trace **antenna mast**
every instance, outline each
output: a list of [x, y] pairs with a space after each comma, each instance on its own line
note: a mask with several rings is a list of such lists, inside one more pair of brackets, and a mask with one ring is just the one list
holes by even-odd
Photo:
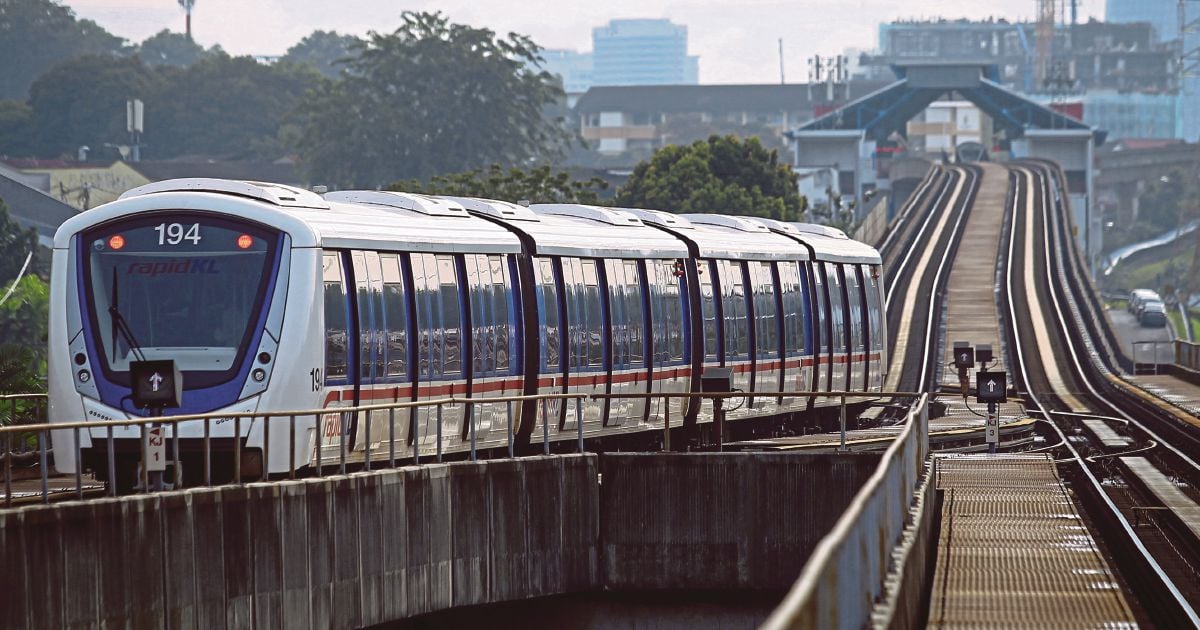
[[192, 40], [191, 16], [196, 0], [178, 0], [179, 5], [186, 11], [186, 35], [189, 40]]

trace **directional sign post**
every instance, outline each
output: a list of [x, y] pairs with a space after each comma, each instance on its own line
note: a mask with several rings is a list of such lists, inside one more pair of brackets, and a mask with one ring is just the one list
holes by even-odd
[[976, 373], [976, 384], [977, 402], [988, 404], [988, 414], [985, 429], [985, 441], [989, 446], [989, 453], [996, 453], [999, 441], [999, 425], [998, 404], [1007, 401], [1006, 396], [1007, 387], [1006, 378], [1006, 373], [997, 371], [990, 372], [981, 370]]

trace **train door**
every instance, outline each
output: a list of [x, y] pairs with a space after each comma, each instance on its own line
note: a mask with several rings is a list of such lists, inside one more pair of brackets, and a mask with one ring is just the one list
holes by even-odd
[[[755, 369], [754, 392], [764, 394], [780, 393], [782, 363], [780, 349], [780, 321], [777, 302], [777, 283], [772, 263], [760, 261], [746, 262], [749, 275], [749, 288], [752, 300], [752, 319], [754, 331], [754, 361]], [[778, 404], [778, 396], [757, 396], [749, 399], [749, 406], [756, 409], [768, 407], [772, 404]]]
[[808, 400], [785, 396], [788, 392], [808, 391], [812, 386], [812, 365], [805, 365], [808, 360], [806, 348], [806, 309], [799, 263], [790, 261], [777, 263], [780, 288], [781, 319], [783, 324], [784, 372], [782, 386], [783, 397], [782, 403], [785, 407], [800, 408], [805, 407]]
[[847, 341], [847, 321], [844, 282], [837, 264], [824, 263], [826, 287], [830, 306], [829, 311], [831, 335], [831, 391], [846, 391], [849, 384], [849, 345]]
[[[383, 312], [381, 263], [378, 252], [368, 251], [353, 251], [351, 257], [355, 288], [356, 321], [358, 333], [358, 384], [356, 400], [358, 405], [368, 405], [395, 401], [394, 392], [386, 388], [385, 343], [386, 331]], [[366, 414], [358, 413], [352, 418], [350, 450], [366, 451], [365, 430]], [[372, 416], [371, 440], [377, 444], [383, 434], [380, 430], [384, 426], [377, 414]]]
[[[703, 355], [701, 359], [701, 375], [704, 368], [723, 365], [721, 302], [716, 278], [717, 274], [718, 261], [702, 261], [698, 267], [698, 277], [703, 335]], [[711, 405], [701, 404], [697, 422], [712, 422]]]
[[[652, 393], [687, 393], [691, 382], [690, 329], [685, 293], [680, 289], [686, 277], [681, 262], [666, 260], [645, 260], [651, 333], [647, 335], [652, 359]], [[682, 425], [687, 402], [684, 398], [656, 399], [650, 400], [649, 421], [657, 426], [665, 421], [668, 410], [672, 426]], [[715, 339], [715, 314], [713, 320], [705, 320], [705, 329], [711, 325]], [[713, 307], [710, 281], [708, 288], [707, 307]]]
[[[565, 320], [565, 305], [561, 298], [561, 277], [555, 261], [549, 258], [538, 258], [533, 261], [533, 270], [536, 286], [536, 303], [539, 341], [538, 384], [537, 393], [542, 394], [563, 393], [567, 392], [566, 363], [561, 359], [568, 354], [564, 346], [568, 336], [561, 325]], [[543, 422], [556, 430], [563, 425], [565, 406], [561, 400], [541, 400], [536, 405], [538, 420], [531, 438], [536, 441], [543, 438]]]
[[861, 265], [864, 282], [869, 328], [868, 366], [869, 372], [868, 391], [882, 391], [886, 366], [883, 355], [886, 347], [886, 341], [882, 315], [882, 295], [877, 266]]
[[[746, 269], [744, 261], [719, 260], [717, 264], [718, 273], [716, 280], [720, 295], [720, 312], [723, 349], [723, 364], [733, 369], [733, 389], [749, 393], [754, 391], [754, 363], [751, 351], [751, 330], [748, 303]], [[730, 414], [737, 416], [749, 415], [749, 410], [744, 406]]]
[[[447, 254], [414, 254], [409, 258], [413, 273], [417, 353], [417, 399], [428, 401], [467, 393], [463, 362], [463, 323], [464, 317], [455, 256]], [[441, 435], [443, 449], [453, 448], [466, 433], [466, 410], [464, 405], [445, 405], [442, 409]], [[438, 430], [437, 408], [423, 407], [417, 410], [413, 436], [426, 451], [436, 451]]]
[[[324, 304], [323, 311], [325, 335], [325, 360], [322, 374], [313, 373], [313, 380], [324, 384], [326, 395], [323, 407], [331, 409], [354, 406], [357, 370], [351, 368], [356, 365], [356, 344], [351, 342], [355, 333], [352, 323], [349, 284], [347, 276], [348, 255], [334, 251], [325, 251], [322, 258], [323, 298]], [[339, 456], [343, 438], [347, 436], [349, 424], [340, 412], [326, 413], [322, 419], [318, 445], [315, 454], [317, 460], [335, 459]]]
[[[608, 334], [605, 330], [599, 271], [596, 260], [562, 257], [563, 297], [566, 307], [568, 337], [567, 368], [568, 393], [592, 395], [604, 392], [606, 379], [605, 348]], [[566, 431], [576, 431], [577, 405], [583, 405], [584, 431], [598, 430], [602, 427], [604, 401], [584, 398], [567, 400], [565, 417], [559, 429]]]
[[[815, 334], [814, 339], [814, 391], [832, 391], [832, 375], [833, 371], [832, 354], [832, 323], [829, 310], [830, 306], [828, 284], [825, 279], [825, 270], [823, 264], [815, 261], [808, 266], [812, 287], [810, 293], [813, 301], [814, 325]], [[819, 404], [823, 400], [814, 398], [812, 403]]]
[[[381, 343], [384, 357], [382, 366], [377, 367], [377, 382], [381, 381], [387, 389], [386, 399], [394, 402], [411, 401], [413, 397], [412, 374], [409, 369], [412, 361], [410, 353], [410, 307], [405, 257], [392, 253], [379, 254], [383, 324], [383, 338]], [[411, 443], [409, 432], [415, 414], [411, 409], [381, 413], [381, 421], [373, 421], [372, 437], [382, 442], [382, 450], [395, 451], [398, 455], [407, 454], [405, 445]]]
[[[516, 362], [516, 341], [514, 333], [514, 313], [510, 267], [502, 255], [469, 254], [464, 257], [471, 326], [469, 391], [472, 398], [491, 398], [519, 394], [521, 390], [520, 379], [513, 379]], [[509, 430], [515, 435], [519, 422], [520, 405], [503, 403], [473, 405], [477, 442], [487, 439], [489, 433], [496, 433], [491, 438], [497, 442], [506, 443]]]
[[[608, 394], [646, 394], [648, 379], [645, 348], [645, 314], [643, 308], [643, 283], [638, 261], [605, 259], [605, 276], [608, 292], [608, 308], [610, 322], [612, 369], [609, 379]], [[645, 398], [614, 398], [609, 401], [606, 426], [621, 426], [627, 424], [639, 424], [644, 420], [647, 403]]]
[[849, 390], [865, 391], [867, 384], [866, 338], [866, 314], [863, 290], [856, 265], [845, 264], [841, 265], [847, 298], [847, 314], [849, 326], [850, 341], [849, 345], [850, 371]]

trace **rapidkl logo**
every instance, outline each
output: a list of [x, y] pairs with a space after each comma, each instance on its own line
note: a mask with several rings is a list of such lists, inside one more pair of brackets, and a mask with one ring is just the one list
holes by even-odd
[[130, 263], [126, 275], [146, 275], [152, 277], [161, 275], [196, 274], [219, 274], [216, 258], [203, 258], [201, 259], [181, 259], [151, 262], [138, 262]]

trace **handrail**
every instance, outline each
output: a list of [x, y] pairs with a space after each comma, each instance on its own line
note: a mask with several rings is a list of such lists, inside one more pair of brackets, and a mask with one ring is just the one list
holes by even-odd
[[1176, 364], [1193, 370], [1200, 371], [1200, 343], [1195, 343], [1179, 339], [1174, 340], [1175, 346], [1175, 360]]
[[738, 399], [750, 396], [766, 398], [791, 397], [868, 398], [901, 397], [916, 397], [924, 394], [915, 392], [886, 392], [830, 391], [826, 392], [746, 393], [738, 392], [724, 393], [677, 392], [608, 394], [570, 393], [501, 396], [481, 398], [451, 396], [435, 399], [342, 407], [330, 407], [317, 409], [264, 412], [219, 412], [152, 417], [140, 417], [122, 420], [43, 423], [0, 427], [0, 436], [10, 433], [24, 433], [75, 429], [142, 426], [148, 423], [171, 424], [205, 420], [254, 419], [301, 416], [319, 416], [329, 414], [354, 413], [466, 404], [493, 404], [497, 403], [567, 399], [591, 399], [598, 400], [622, 398], [635, 399], [681, 398]]
[[923, 397], [910, 413], [905, 427], [884, 453], [875, 471], [859, 491], [833, 528], [820, 542], [787, 595], [762, 626], [768, 630], [798, 627], [811, 628], [861, 628], [868, 624], [873, 602], [882, 590], [891, 548], [902, 533], [910, 503], [928, 452], [928, 397]]

